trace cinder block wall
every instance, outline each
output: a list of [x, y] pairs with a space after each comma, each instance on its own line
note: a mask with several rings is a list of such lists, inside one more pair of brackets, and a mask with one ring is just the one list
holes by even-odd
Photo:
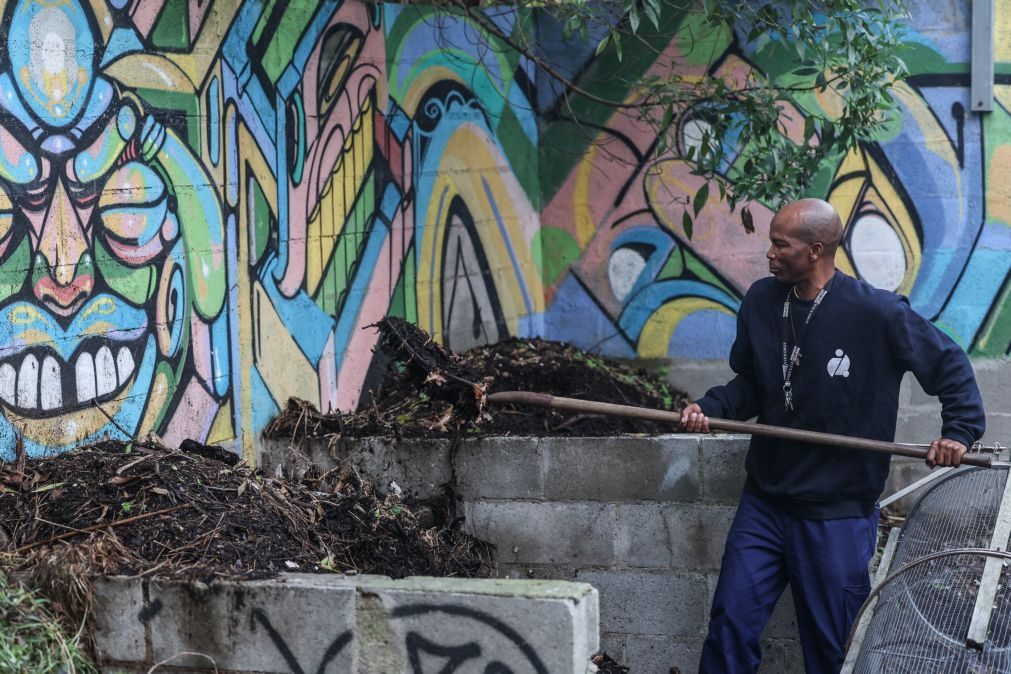
[[[441, 485], [455, 481], [470, 532], [495, 544], [499, 574], [514, 578], [548, 578], [588, 582], [600, 591], [601, 646], [637, 674], [667, 674], [673, 666], [686, 673], [696, 670], [726, 535], [743, 485], [747, 438], [738, 436], [709, 437], [675, 435], [652, 437], [582, 438], [494, 438], [464, 442], [453, 453], [448, 442], [367, 440], [358, 442], [340, 441], [330, 449], [325, 442], [303, 442], [290, 449], [288, 441], [264, 440], [259, 460], [268, 472], [280, 464], [296, 472], [308, 461], [327, 466], [350, 460], [367, 479], [391, 481], [419, 497], [438, 493]], [[803, 672], [791, 600], [784, 596], [764, 637], [764, 672]]]

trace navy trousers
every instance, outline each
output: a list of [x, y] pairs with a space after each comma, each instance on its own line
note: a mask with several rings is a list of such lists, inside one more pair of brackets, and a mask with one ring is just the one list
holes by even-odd
[[700, 668], [700, 674], [739, 674], [757, 671], [761, 658], [760, 637], [780, 596], [789, 582], [793, 595], [806, 671], [810, 674], [837, 673], [844, 661], [846, 640], [857, 613], [870, 591], [868, 564], [875, 550], [878, 519], [877, 511], [870, 517], [818, 520], [800, 518], [755, 495], [744, 493], [728, 536], [719, 579], [713, 602], [708, 635], [704, 644]]

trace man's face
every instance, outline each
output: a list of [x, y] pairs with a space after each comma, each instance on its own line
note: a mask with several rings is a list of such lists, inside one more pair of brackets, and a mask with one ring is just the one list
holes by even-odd
[[780, 282], [794, 284], [807, 278], [813, 269], [812, 246], [804, 241], [798, 236], [799, 222], [798, 214], [793, 211], [781, 212], [773, 218], [770, 227], [770, 245], [767, 255], [770, 273]]

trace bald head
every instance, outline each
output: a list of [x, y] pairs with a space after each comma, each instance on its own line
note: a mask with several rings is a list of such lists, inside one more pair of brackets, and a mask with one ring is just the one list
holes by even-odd
[[808, 198], [793, 202], [784, 207], [776, 214], [775, 219], [782, 219], [787, 224], [793, 235], [810, 245], [821, 243], [828, 257], [832, 258], [842, 237], [842, 225], [839, 215], [832, 205], [822, 199]]

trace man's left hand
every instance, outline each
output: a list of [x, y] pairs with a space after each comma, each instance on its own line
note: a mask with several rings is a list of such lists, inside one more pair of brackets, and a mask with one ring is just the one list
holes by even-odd
[[927, 465], [932, 468], [939, 466], [949, 466], [956, 467], [960, 465], [961, 458], [967, 451], [967, 447], [961, 443], [957, 441], [945, 438], [941, 438], [932, 442], [926, 458]]

